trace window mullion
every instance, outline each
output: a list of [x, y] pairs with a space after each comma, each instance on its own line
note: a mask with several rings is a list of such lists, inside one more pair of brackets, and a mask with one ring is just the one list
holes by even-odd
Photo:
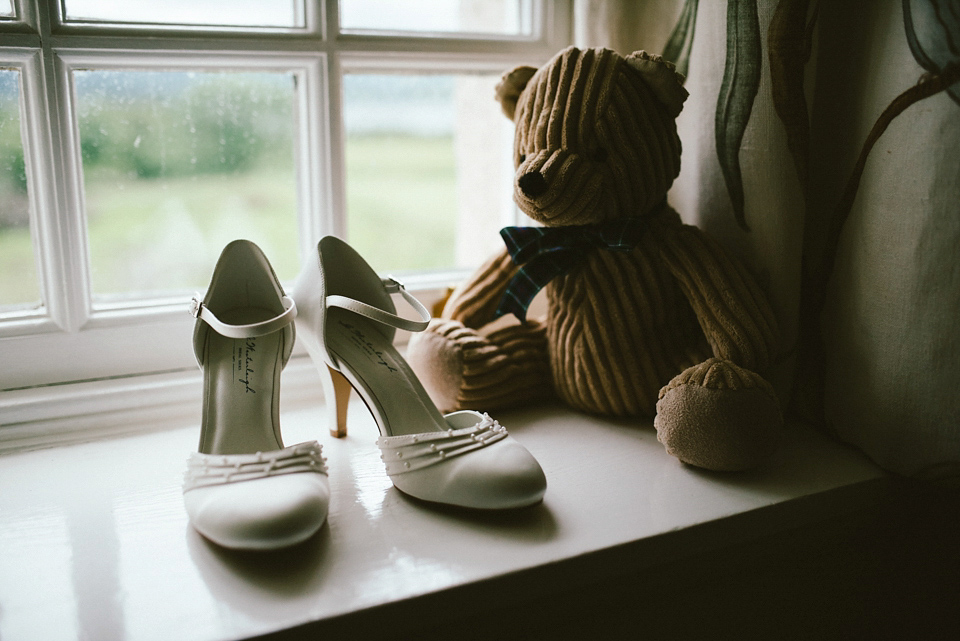
[[329, 210], [325, 218], [326, 233], [346, 237], [347, 228], [346, 211], [346, 178], [345, 137], [343, 111], [342, 80], [342, 67], [339, 52], [332, 51], [327, 60], [327, 93], [326, 97], [329, 116], [327, 123], [329, 134], [327, 153], [329, 165]]
[[30, 2], [30, 0], [13, 0], [13, 4], [18, 20], [29, 29], [34, 30], [38, 30], [38, 14], [45, 13], [46, 7], [33, 5], [44, 5], [44, 0], [35, 0], [35, 2]]
[[315, 245], [316, 241], [331, 228], [331, 218], [336, 209], [332, 173], [333, 160], [331, 152], [330, 101], [327, 80], [330, 75], [326, 65], [328, 56], [324, 55], [298, 76], [297, 106], [296, 113], [298, 134], [295, 139], [297, 161], [300, 246], [301, 256], [307, 255]]
[[76, 117], [73, 87], [67, 64], [55, 53], [47, 65], [54, 86], [58, 105], [54, 112], [57, 123], [51, 126], [54, 137], [54, 149], [58, 150], [54, 168], [62, 179], [56, 180], [61, 212], [60, 238], [63, 249], [62, 261], [65, 307], [65, 328], [69, 331], [76, 331], [89, 320], [91, 309], [91, 296], [87, 228], [85, 218], [80, 143]]
[[50, 16], [46, 13], [47, 5], [37, 6], [38, 28], [41, 35], [41, 48], [27, 65], [24, 97], [26, 132], [31, 164], [36, 228], [35, 245], [44, 300], [50, 318], [61, 328], [69, 332], [76, 332], [89, 318], [89, 286], [86, 256], [86, 237], [79, 207], [79, 167], [72, 137], [72, 110], [66, 73], [49, 43]]
[[545, 29], [543, 33], [538, 34], [545, 50], [554, 53], [571, 44], [573, 37], [573, 0], [542, 0], [534, 3], [534, 11], [542, 12], [541, 16], [533, 15], [535, 28]]
[[346, 204], [345, 145], [342, 88], [342, 76], [339, 30], [339, 4], [337, 0], [320, 0], [325, 19], [323, 37], [327, 47], [325, 95], [328, 118], [326, 124], [328, 135], [326, 154], [328, 161], [328, 208], [323, 221], [324, 233], [346, 237], [347, 229]]
[[316, 34], [323, 40], [327, 40], [328, 29], [326, 19], [326, 9], [324, 0], [307, 0], [304, 4], [305, 18], [304, 23], [308, 32]]

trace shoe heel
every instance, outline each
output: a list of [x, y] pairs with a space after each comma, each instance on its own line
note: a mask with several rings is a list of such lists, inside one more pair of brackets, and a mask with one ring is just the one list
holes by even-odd
[[346, 378], [339, 372], [324, 364], [318, 368], [321, 378], [331, 436], [342, 438], [347, 435], [347, 417], [348, 403], [352, 387]]

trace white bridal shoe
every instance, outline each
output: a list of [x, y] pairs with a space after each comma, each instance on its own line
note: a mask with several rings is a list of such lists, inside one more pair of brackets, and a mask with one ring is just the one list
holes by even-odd
[[[299, 301], [300, 313], [297, 322], [303, 342], [319, 370], [323, 382], [332, 435], [339, 437], [346, 436], [347, 402], [351, 388], [356, 389], [375, 418], [381, 434], [378, 440], [387, 473], [395, 486], [404, 493], [428, 501], [480, 509], [516, 508], [541, 502], [547, 485], [543, 471], [532, 455], [489, 416], [471, 411], [459, 411], [444, 416], [438, 411], [410, 367], [392, 344], [395, 330], [422, 331], [431, 317], [428, 311], [393, 278], [381, 280], [357, 252], [340, 239], [327, 236], [319, 242], [316, 254], [308, 258], [295, 284], [294, 297]], [[390, 296], [399, 292], [421, 315], [419, 322], [399, 317]]]
[[266, 257], [254, 243], [239, 239], [225, 246], [204, 299], [194, 298], [191, 311], [196, 319], [193, 348], [204, 374], [204, 397], [199, 451], [190, 456], [184, 482], [184, 502], [191, 524], [206, 538], [224, 547], [246, 549], [274, 549], [298, 543], [313, 535], [326, 519], [329, 501], [329, 484], [320, 445], [316, 441], [283, 447], [279, 422], [279, 388], [281, 371], [289, 359], [295, 339], [294, 320], [298, 311], [292, 299], [285, 295]]

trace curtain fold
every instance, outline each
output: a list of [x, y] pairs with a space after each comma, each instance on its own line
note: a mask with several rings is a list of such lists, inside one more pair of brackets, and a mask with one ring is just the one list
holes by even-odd
[[[886, 1], [873, 12], [857, 12], [854, 2], [824, 4], [820, 54], [834, 59], [855, 55], [850, 63], [820, 69], [816, 90], [832, 98], [817, 105], [813, 114], [814, 154], [826, 162], [817, 165], [817, 192], [812, 208], [824, 222], [811, 228], [810, 239], [835, 257], [826, 285], [820, 323], [824, 345], [823, 378], [824, 423], [835, 435], [861, 448], [884, 468], [909, 476], [960, 480], [960, 185], [960, 107], [945, 90], [911, 106], [890, 122], [866, 158], [854, 200], [836, 242], [827, 236], [832, 223], [845, 213], [837, 209], [862, 145], [885, 108], [927, 73], [910, 51], [902, 3]], [[923, 8], [951, 5], [960, 20], [960, 2], [913, 2]], [[928, 23], [918, 34], [922, 41], [938, 38], [937, 25]]]
[[668, 197], [685, 220], [708, 231], [751, 269], [770, 298], [784, 334], [783, 350], [771, 380], [785, 404], [839, 438], [857, 446], [888, 470], [912, 476], [960, 480], [960, 244], [960, 36], [960, 0], [879, 0], [866, 6], [854, 0], [729, 0], [720, 3], [691, 0], [610, 1], [575, 0], [575, 33], [577, 46], [606, 46], [626, 54], [638, 49], [689, 57], [686, 86], [691, 94], [677, 122], [683, 146], [682, 170]]

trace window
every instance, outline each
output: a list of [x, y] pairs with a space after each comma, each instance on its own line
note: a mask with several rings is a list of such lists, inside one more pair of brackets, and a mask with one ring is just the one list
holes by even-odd
[[416, 0], [404, 2], [393, 0], [349, 0], [341, 3], [340, 25], [347, 32], [424, 32], [502, 35], [507, 36], [533, 36], [532, 0], [501, 0], [489, 1], [463, 0]]
[[0, 0], [0, 363], [0, 426], [51, 414], [4, 413], [28, 391], [145, 380], [195, 371], [185, 300], [205, 287], [220, 249], [232, 238], [249, 238], [263, 247], [283, 280], [289, 281], [320, 235], [343, 235], [380, 270], [404, 276], [411, 288], [427, 294], [461, 278], [497, 245], [497, 229], [518, 219], [510, 198], [512, 127], [491, 97], [500, 72], [518, 64], [543, 62], [569, 42], [571, 3], [540, 0], [244, 0], [103, 1], [99, 0]]
[[228, 0], [166, 0], [161, 3], [136, 0], [66, 0], [63, 4], [65, 23], [92, 23], [96, 22], [120, 24], [136, 28], [148, 25], [184, 25], [214, 27], [243, 27], [258, 28], [281, 27], [305, 27], [303, 2], [292, 0], [277, 2], [273, 0], [244, 0], [240, 2]]
[[343, 78], [343, 100], [345, 139], [347, 235], [375, 269], [403, 274], [478, 265], [495, 247], [482, 240], [497, 242], [496, 228], [511, 222], [510, 183], [512, 164], [504, 155], [512, 146], [512, 129], [490, 96], [499, 76], [492, 74], [433, 74], [415, 73], [391, 74], [375, 73], [346, 73]]
[[24, 148], [21, 135], [20, 102], [21, 71], [16, 68], [0, 69], [0, 195], [0, 256], [4, 257], [4, 267], [0, 277], [0, 306], [9, 309], [34, 308], [40, 304], [40, 294], [32, 246], [29, 213], [30, 209], [25, 167]]
[[297, 253], [284, 250], [297, 246], [297, 213], [293, 134], [296, 74], [288, 71], [156, 71], [76, 70], [73, 75], [84, 190], [91, 286], [94, 301], [123, 300], [196, 288], [209, 274], [209, 256], [232, 239], [238, 228], [273, 257], [278, 275], [290, 279], [296, 272]]

